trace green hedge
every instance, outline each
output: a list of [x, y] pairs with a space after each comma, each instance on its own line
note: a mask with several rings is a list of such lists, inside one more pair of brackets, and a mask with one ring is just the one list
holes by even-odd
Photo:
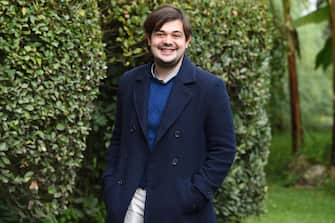
[[[222, 1], [189, 0], [185, 1], [145, 0], [127, 1], [99, 0], [99, 6], [101, 11], [108, 66], [108, 76], [95, 112], [94, 121], [95, 131], [90, 134], [90, 141], [94, 142], [104, 138], [106, 146], [109, 140], [115, 107], [114, 99], [116, 84], [119, 77], [125, 70], [148, 61], [148, 55], [142, 25], [148, 13], [162, 3], [174, 4], [181, 7], [190, 17], [194, 32], [193, 39], [187, 53], [196, 64], [222, 77], [226, 82], [232, 102], [238, 143], [238, 152], [235, 163], [229, 175], [216, 198], [217, 211], [220, 221], [228, 220], [235, 221], [249, 215], [259, 214], [264, 210], [263, 203], [266, 192], [266, 185], [264, 168], [266, 164], [269, 151], [269, 144], [271, 136], [268, 118], [265, 107], [269, 99], [270, 67], [272, 41], [271, 36], [272, 26], [267, 1], [248, 1], [244, 0]], [[87, 164], [100, 173], [103, 168], [98, 160], [104, 160], [104, 156], [100, 154], [106, 154], [106, 149], [101, 148], [102, 144], [89, 144], [89, 151], [101, 151], [86, 157]]]
[[0, 191], [1, 203], [14, 212], [18, 218], [27, 222], [37, 222], [36, 218], [41, 218], [58, 213], [65, 208], [69, 200], [69, 196], [73, 193], [77, 172], [81, 165], [86, 144], [85, 139], [89, 132], [89, 122], [93, 107], [93, 100], [97, 97], [100, 81], [105, 75], [105, 58], [103, 50], [102, 35], [99, 23], [100, 16], [96, 2], [92, 0], [76, 1], [50, 1], [46, 0], [26, 1], [8, 1], [0, 0]]

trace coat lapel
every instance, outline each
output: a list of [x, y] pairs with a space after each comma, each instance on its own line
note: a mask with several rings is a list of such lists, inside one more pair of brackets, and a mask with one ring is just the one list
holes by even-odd
[[133, 93], [133, 96], [136, 113], [140, 124], [140, 126], [143, 132], [144, 136], [147, 136], [147, 109], [148, 93], [149, 89], [150, 73], [150, 66], [152, 66], [148, 64], [142, 72], [138, 74], [135, 85]]
[[156, 138], [155, 144], [157, 144], [164, 135], [171, 125], [172, 125], [182, 112], [186, 106], [191, 100], [192, 96], [192, 91], [188, 85], [195, 81], [195, 67], [189, 60], [185, 55], [183, 63], [177, 76], [169, 97], [164, 111], [161, 118], [160, 126], [157, 133]]

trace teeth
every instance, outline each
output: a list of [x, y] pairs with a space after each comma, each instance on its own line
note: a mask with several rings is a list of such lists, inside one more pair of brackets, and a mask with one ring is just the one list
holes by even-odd
[[162, 50], [176, 50], [173, 48], [159, 48]]

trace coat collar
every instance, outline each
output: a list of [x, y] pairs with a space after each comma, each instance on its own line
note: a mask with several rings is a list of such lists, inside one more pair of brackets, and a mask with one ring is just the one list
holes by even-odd
[[[197, 81], [196, 80], [196, 68], [188, 58], [189, 57], [184, 56], [182, 64], [180, 69], [174, 81], [174, 85], [172, 89], [165, 108], [162, 115], [159, 129], [157, 131], [155, 144], [157, 144], [176, 120], [190, 101], [192, 97], [192, 93], [190, 88], [187, 86]], [[147, 109], [149, 89], [150, 79], [150, 72], [151, 64], [144, 65], [144, 72], [140, 72], [137, 74], [133, 97], [136, 111], [139, 122], [144, 135], [147, 136]]]

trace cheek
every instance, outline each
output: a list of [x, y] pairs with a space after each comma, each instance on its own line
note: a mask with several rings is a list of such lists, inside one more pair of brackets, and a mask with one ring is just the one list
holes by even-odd
[[155, 40], [150, 42], [152, 43], [149, 45], [154, 46], [158, 46], [159, 45], [159, 41]]

